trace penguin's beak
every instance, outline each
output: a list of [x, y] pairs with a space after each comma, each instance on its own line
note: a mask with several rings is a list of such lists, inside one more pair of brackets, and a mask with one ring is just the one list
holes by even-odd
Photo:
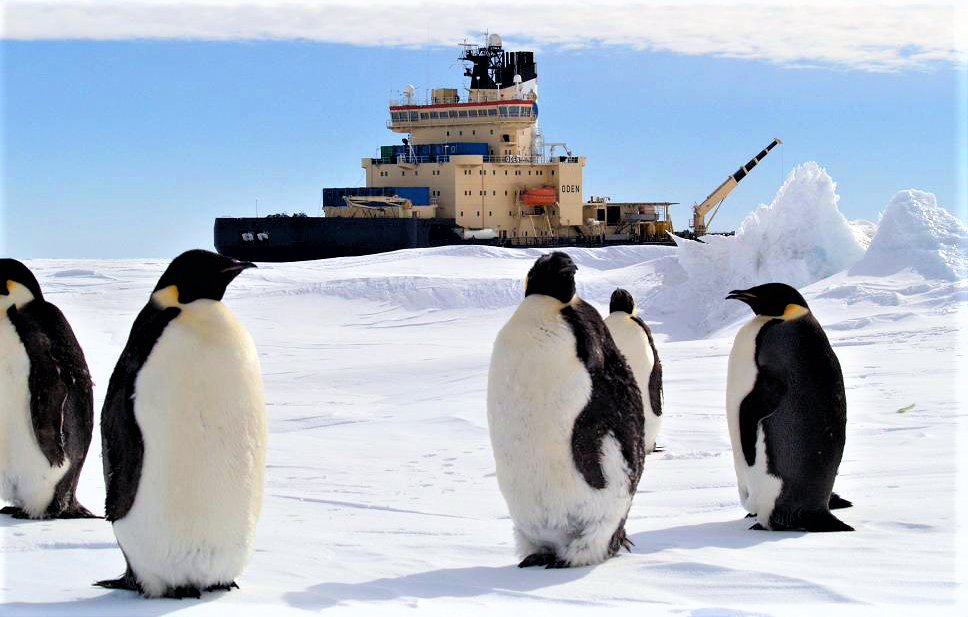
[[756, 296], [750, 293], [746, 290], [732, 290], [726, 297], [727, 300], [732, 299], [736, 299], [748, 304], [752, 301], [756, 299]]
[[243, 261], [236, 261], [236, 262], [220, 271], [223, 274], [229, 274], [236, 275], [243, 270], [250, 268], [257, 268], [256, 264], [251, 262]]

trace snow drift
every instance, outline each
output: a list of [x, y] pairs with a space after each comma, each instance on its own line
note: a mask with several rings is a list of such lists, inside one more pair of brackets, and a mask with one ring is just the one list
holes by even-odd
[[968, 276], [968, 229], [963, 222], [938, 205], [934, 194], [912, 189], [898, 192], [893, 197], [882, 214], [876, 233], [865, 256], [849, 270], [851, 275], [890, 276], [904, 269], [915, 271], [928, 278], [954, 280]]
[[[723, 299], [729, 291], [775, 281], [802, 287], [848, 268], [864, 256], [866, 231], [864, 225], [851, 225], [839, 210], [835, 183], [823, 168], [813, 161], [797, 165], [789, 175], [771, 203], [757, 208], [744, 219], [734, 237], [706, 236], [703, 242], [680, 240], [677, 257], [682, 273], [679, 283], [667, 279], [661, 290], [652, 297], [646, 318], [666, 322], [664, 329], [675, 338], [704, 335], [718, 328], [746, 309], [735, 303], [726, 303]], [[672, 326], [673, 322], [683, 324], [687, 329]]]

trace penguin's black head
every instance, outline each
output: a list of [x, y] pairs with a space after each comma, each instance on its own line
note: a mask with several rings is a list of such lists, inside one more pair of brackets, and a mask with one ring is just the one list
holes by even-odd
[[30, 292], [34, 299], [42, 300], [43, 296], [38, 281], [31, 271], [21, 262], [15, 259], [8, 258], [0, 259], [0, 296], [6, 296], [10, 295], [18, 284]]
[[743, 290], [732, 290], [725, 299], [737, 299], [749, 305], [756, 315], [788, 319], [799, 316], [810, 309], [799, 291], [790, 286], [782, 283], [770, 283]]
[[555, 298], [564, 303], [570, 303], [576, 292], [575, 281], [574, 279], [577, 267], [568, 255], [559, 251], [538, 257], [527, 276], [525, 297], [535, 294], [546, 295]]
[[154, 292], [173, 287], [172, 299], [177, 298], [177, 303], [186, 304], [198, 299], [221, 300], [228, 285], [244, 269], [256, 267], [253, 263], [238, 260], [200, 249], [195, 249], [183, 253], [174, 259], [159, 280]]
[[634, 315], [635, 311], [635, 302], [633, 296], [626, 290], [619, 288], [612, 293], [610, 300], [609, 313], [613, 313], [617, 311], [621, 311], [629, 314], [630, 315]]

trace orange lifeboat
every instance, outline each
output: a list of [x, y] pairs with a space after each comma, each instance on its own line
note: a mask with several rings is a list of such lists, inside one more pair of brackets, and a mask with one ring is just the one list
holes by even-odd
[[523, 203], [530, 206], [546, 206], [553, 205], [557, 200], [557, 192], [554, 186], [543, 186], [541, 187], [528, 189], [522, 192], [520, 196]]

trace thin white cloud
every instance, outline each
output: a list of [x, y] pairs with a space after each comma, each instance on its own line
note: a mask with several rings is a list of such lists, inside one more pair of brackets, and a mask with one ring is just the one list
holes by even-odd
[[889, 71], [966, 63], [964, 2], [922, 4], [830, 1], [811, 2], [747, 0], [740, 2], [656, 2], [548, 0], [468, 2], [305, 0], [199, 0], [180, 2], [150, 0], [16, 0], [5, 4], [3, 34], [7, 39], [204, 39], [208, 40], [259, 39], [299, 39], [367, 46], [449, 46], [464, 39], [478, 40], [483, 29], [498, 32], [518, 45], [573, 48], [612, 46], [677, 53], [763, 60], [786, 66], [835, 66], [859, 70]]

